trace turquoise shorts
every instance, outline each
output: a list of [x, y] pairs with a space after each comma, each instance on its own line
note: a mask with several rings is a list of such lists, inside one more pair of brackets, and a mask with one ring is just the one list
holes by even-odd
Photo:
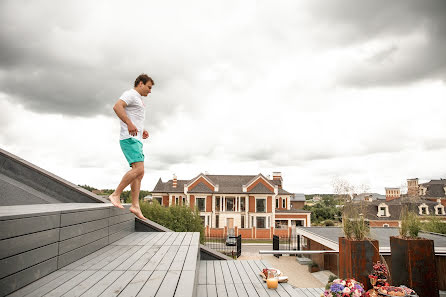
[[132, 163], [139, 162], [143, 162], [144, 160], [143, 148], [143, 144], [138, 140], [132, 137], [122, 140], [120, 140], [120, 146], [131, 168], [132, 164]]

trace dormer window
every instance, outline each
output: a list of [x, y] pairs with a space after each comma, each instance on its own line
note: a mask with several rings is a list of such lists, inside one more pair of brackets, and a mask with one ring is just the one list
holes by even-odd
[[435, 214], [438, 215], [445, 215], [445, 210], [443, 205], [439, 204], [434, 207], [435, 210]]
[[285, 210], [286, 206], [286, 200], [284, 197], [282, 200], [282, 208], [284, 208]]
[[429, 215], [429, 213], [428, 206], [424, 203], [418, 206], [419, 210], [419, 214], [422, 215]]
[[378, 205], [378, 211], [377, 216], [380, 217], [390, 217], [389, 208], [388, 210], [388, 205], [384, 204], [386, 203], [382, 203]]

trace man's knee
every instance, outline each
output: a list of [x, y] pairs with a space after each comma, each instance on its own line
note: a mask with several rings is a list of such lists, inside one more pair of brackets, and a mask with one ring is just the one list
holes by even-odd
[[142, 179], [144, 175], [144, 167], [142, 162], [137, 162], [139, 163], [134, 163], [133, 166], [133, 170], [134, 170], [137, 177], [137, 178], [142, 180]]

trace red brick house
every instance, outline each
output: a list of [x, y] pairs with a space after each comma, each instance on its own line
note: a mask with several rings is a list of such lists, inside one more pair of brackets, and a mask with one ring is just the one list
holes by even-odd
[[241, 234], [243, 238], [270, 238], [274, 235], [289, 235], [293, 226], [311, 226], [311, 212], [298, 209], [291, 209], [291, 199], [293, 194], [283, 189], [282, 184], [283, 180], [280, 172], [273, 172], [273, 179], [267, 178], [261, 174], [255, 175], [217, 175], [201, 174], [190, 180], [178, 180], [175, 175], [171, 181], [163, 182], [160, 178], [152, 192], [152, 198], [164, 206], [179, 205], [187, 205], [192, 208], [197, 207], [203, 220], [207, 236], [225, 236], [231, 229], [235, 235]]

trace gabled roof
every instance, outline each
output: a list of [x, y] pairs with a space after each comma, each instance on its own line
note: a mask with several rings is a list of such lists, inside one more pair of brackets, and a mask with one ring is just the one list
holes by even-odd
[[[199, 174], [199, 175], [190, 180], [177, 180], [177, 187], [173, 188], [172, 183], [173, 185], [172, 179], [164, 183], [161, 179], [159, 179], [153, 191], [155, 193], [184, 193], [184, 185], [191, 185], [202, 177], [215, 187], [218, 187], [218, 191], [213, 191], [202, 182], [200, 182], [187, 192], [192, 193], [237, 194], [245, 194], [254, 193], [258, 194], [263, 193], [268, 194], [272, 194], [275, 192], [269, 190], [265, 185], [261, 184], [256, 186], [248, 192], [243, 192], [243, 187], [248, 185], [256, 181], [260, 177], [274, 189], [276, 185], [275, 181], [268, 179], [261, 174], [255, 175], [219, 175]], [[277, 194], [286, 195], [291, 195], [293, 194], [283, 189], [279, 189]]]
[[[399, 220], [401, 212], [403, 207], [407, 206], [409, 210], [419, 213], [418, 206], [425, 204], [427, 205], [430, 214], [435, 214], [435, 210], [434, 207], [439, 203], [425, 199], [421, 199], [417, 197], [403, 197], [389, 201], [379, 201], [365, 202], [364, 204], [366, 211], [365, 218], [371, 220]], [[384, 204], [388, 206], [390, 217], [377, 217], [378, 209], [380, 204]]]

